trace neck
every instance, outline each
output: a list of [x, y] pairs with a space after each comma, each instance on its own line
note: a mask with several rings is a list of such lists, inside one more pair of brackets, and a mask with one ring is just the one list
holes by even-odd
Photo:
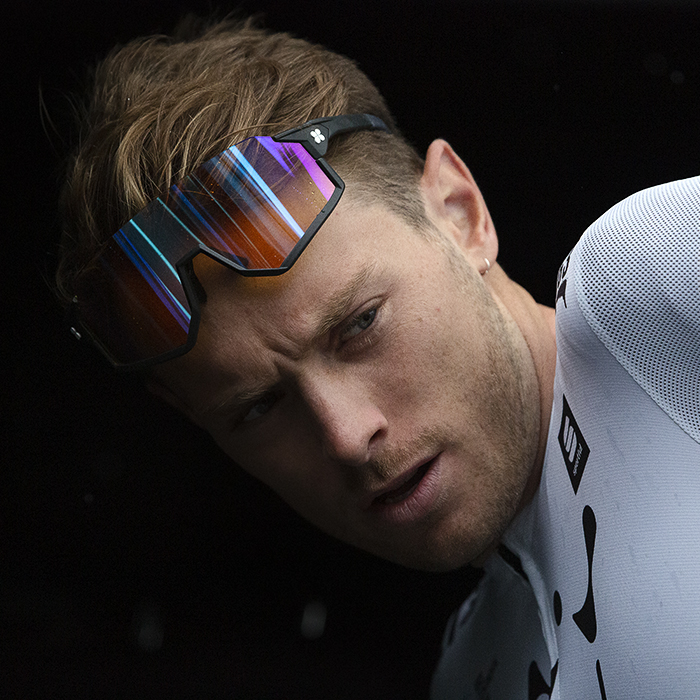
[[553, 389], [556, 359], [555, 309], [537, 303], [527, 291], [508, 277], [499, 265], [494, 264], [489, 273], [489, 283], [518, 326], [529, 349], [534, 366], [539, 391], [540, 417], [538, 444], [532, 472], [521, 501], [520, 508], [524, 507], [534, 496], [540, 481], [546, 447], [553, 396]]

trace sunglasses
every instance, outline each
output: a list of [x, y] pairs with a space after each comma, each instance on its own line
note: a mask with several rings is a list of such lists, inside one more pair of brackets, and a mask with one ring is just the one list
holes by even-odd
[[75, 296], [69, 310], [71, 331], [79, 340], [85, 332], [116, 368], [139, 369], [187, 353], [196, 342], [200, 311], [192, 260], [201, 253], [245, 276], [277, 275], [289, 270], [337, 204], [345, 187], [341, 178], [324, 159], [330, 139], [339, 134], [363, 130], [389, 130], [379, 118], [364, 113], [316, 119], [271, 137], [256, 136], [246, 139], [207, 161], [138, 213], [117, 232], [76, 280]]

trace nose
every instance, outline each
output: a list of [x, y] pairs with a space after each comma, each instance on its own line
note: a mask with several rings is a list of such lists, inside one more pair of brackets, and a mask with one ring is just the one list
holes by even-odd
[[319, 430], [324, 456], [332, 460], [353, 466], [361, 466], [370, 460], [388, 426], [387, 419], [374, 400], [371, 384], [358, 378], [350, 378], [325, 374], [316, 376], [311, 380], [306, 382], [302, 390], [307, 405]]

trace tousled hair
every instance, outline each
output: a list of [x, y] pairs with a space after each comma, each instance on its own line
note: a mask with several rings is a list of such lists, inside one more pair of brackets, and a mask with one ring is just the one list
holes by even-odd
[[79, 113], [80, 137], [70, 162], [61, 200], [64, 222], [56, 280], [58, 295], [65, 304], [72, 298], [75, 277], [93, 259], [104, 243], [143, 207], [201, 163], [250, 135], [271, 135], [315, 118], [348, 113], [370, 113], [382, 119], [393, 132], [358, 132], [333, 139], [326, 158], [352, 187], [353, 197], [378, 199], [415, 227], [429, 227], [418, 185], [423, 161], [398, 132], [381, 94], [354, 62], [324, 48], [283, 33], [272, 33], [258, 27], [252, 20], [227, 20], [209, 25], [190, 20], [181, 24], [172, 37], [154, 36], [135, 40], [112, 51], [94, 70], [88, 96]]

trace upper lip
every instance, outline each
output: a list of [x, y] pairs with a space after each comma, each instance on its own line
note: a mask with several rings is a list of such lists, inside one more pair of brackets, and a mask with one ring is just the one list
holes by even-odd
[[377, 499], [386, 494], [397, 489], [414, 477], [417, 471], [435, 459], [436, 454], [428, 458], [424, 459], [417, 462], [410, 468], [404, 471], [398, 476], [371, 493], [364, 499], [363, 508], [368, 509], [374, 504]]

